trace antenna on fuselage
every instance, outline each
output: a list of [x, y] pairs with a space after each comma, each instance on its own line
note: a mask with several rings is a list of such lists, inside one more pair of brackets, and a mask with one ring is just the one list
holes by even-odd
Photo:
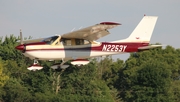
[[83, 27], [81, 26], [79, 29], [81, 29]]
[[75, 29], [74, 27], [71, 31], [71, 32], [75, 30]]

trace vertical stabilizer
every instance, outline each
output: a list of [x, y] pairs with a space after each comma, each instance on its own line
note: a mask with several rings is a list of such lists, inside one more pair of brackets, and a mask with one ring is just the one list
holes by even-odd
[[126, 40], [135, 41], [135, 42], [138, 41], [149, 42], [151, 38], [155, 25], [158, 17], [156, 16], [144, 16], [140, 22], [131, 34]]

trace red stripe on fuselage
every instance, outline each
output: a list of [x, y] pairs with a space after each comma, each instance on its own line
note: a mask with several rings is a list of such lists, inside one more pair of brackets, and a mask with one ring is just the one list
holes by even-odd
[[[90, 47], [86, 47], [78, 48], [74, 47], [70, 48], [52, 48], [40, 49], [42, 48], [38, 49], [34, 49], [26, 50], [27, 51], [35, 51], [39, 50], [40, 52], [40, 50], [45, 51], [51, 51], [58, 50], [62, 50], [69, 51], [67, 50], [74, 51], [96, 51], [111, 52], [137, 52], [139, 47], [148, 46], [149, 44], [150, 43], [145, 43], [135, 42], [131, 43], [133, 42], [121, 43], [109, 43], [103, 42], [100, 46]], [[28, 45], [25, 46], [32, 46], [34, 45], [32, 44]], [[39, 46], [37, 45], [39, 44], [35, 45], [34, 46]]]
[[98, 51], [113, 52], [137, 52], [139, 47], [146, 46], [150, 45], [148, 44], [150, 43], [146, 43], [134, 42], [133, 43], [131, 42], [127, 43], [129, 42], [125, 43], [108, 43], [104, 42], [100, 45], [102, 46], [93, 47], [92, 46], [91, 51]]

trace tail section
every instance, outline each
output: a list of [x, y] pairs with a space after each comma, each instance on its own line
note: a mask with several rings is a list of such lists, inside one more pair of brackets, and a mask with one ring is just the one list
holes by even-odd
[[150, 41], [154, 28], [158, 18], [157, 16], [144, 16], [137, 26], [134, 30], [130, 35], [128, 38], [122, 40], [116, 41], [113, 42], [135, 42], [142, 43], [142, 45], [137, 45], [140, 47], [136, 48], [139, 50], [137, 51], [141, 51], [148, 50], [154, 48], [162, 47], [164, 45], [148, 45]]
[[135, 42], [138, 41], [149, 42], [151, 38], [155, 25], [158, 17], [156, 16], [144, 16], [143, 18], [131, 34], [126, 40], [135, 41]]
[[158, 17], [156, 16], [144, 16], [140, 22], [128, 38], [122, 40], [114, 41], [112, 42], [144, 42], [149, 43], [150, 40], [156, 23]]

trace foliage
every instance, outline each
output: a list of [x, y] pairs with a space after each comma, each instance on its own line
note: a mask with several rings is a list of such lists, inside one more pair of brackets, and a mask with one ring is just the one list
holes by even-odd
[[110, 92], [109, 88], [108, 88], [104, 82], [105, 81], [100, 80], [96, 78], [97, 71], [96, 67], [94, 63], [90, 63], [89, 65], [85, 66], [77, 67], [73, 67], [73, 66], [64, 71], [64, 72], [61, 76], [62, 78], [60, 84], [61, 82], [61, 86], [59, 94], [61, 95], [61, 101], [65, 101], [67, 100], [72, 102], [75, 101], [83, 101], [90, 102], [94, 101], [101, 102], [108, 101], [112, 102], [113, 100], [109, 92]]
[[13, 101], [18, 102], [29, 101], [31, 97], [31, 94], [29, 93], [27, 88], [21, 85], [19, 81], [17, 79], [11, 78], [10, 78], [6, 84], [3, 88], [3, 89], [5, 93], [6, 94], [2, 95], [4, 101], [12, 102]]
[[123, 70], [122, 75], [120, 75], [119, 80], [124, 84], [119, 85], [118, 89], [120, 90], [120, 97], [121, 97], [126, 101], [153, 101], [151, 102], [158, 101], [168, 102], [171, 101], [175, 101], [173, 97], [175, 95], [172, 91], [173, 87], [172, 86], [172, 82], [179, 77], [179, 67], [178, 67], [180, 64], [176, 62], [180, 59], [177, 56], [178, 54], [175, 49], [169, 46], [168, 46], [164, 49], [159, 48], [148, 51], [138, 53], [138, 56], [133, 56], [133, 54], [131, 54], [130, 58], [126, 61], [126, 65]]
[[0, 61], [0, 87], [4, 86], [4, 85], [9, 78], [10, 77], [6, 75], [3, 71], [3, 63], [1, 59]]

